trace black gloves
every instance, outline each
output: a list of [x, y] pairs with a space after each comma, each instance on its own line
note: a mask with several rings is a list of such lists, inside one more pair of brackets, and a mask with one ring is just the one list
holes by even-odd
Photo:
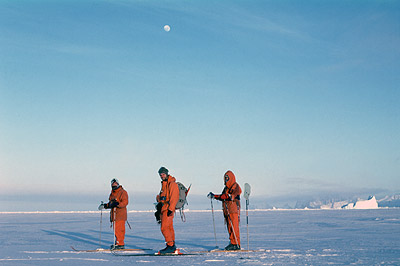
[[104, 208], [107, 209], [111, 209], [117, 207], [119, 204], [119, 202], [115, 200], [111, 200], [111, 201], [105, 204], [104, 203]]
[[109, 208], [114, 208], [118, 206], [119, 204], [120, 203], [115, 200], [111, 200], [113, 201], [110, 201], [108, 205], [109, 205]]
[[156, 212], [154, 213], [156, 220], [158, 224], [161, 224], [161, 212], [162, 204], [161, 202], [159, 203], [155, 206], [156, 210]]
[[[156, 212], [154, 213], [157, 223], [161, 224], [161, 210], [163, 205], [162, 203], [158, 203], [155, 207], [156, 207]], [[168, 209], [167, 212], [167, 216], [172, 216], [174, 212]]]

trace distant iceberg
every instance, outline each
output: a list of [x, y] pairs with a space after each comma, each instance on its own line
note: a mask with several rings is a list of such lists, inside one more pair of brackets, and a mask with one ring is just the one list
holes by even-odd
[[382, 199], [378, 200], [379, 207], [400, 207], [400, 196], [398, 193], [397, 195], [387, 196]]
[[350, 203], [343, 206], [342, 205], [342, 209], [377, 209], [378, 207], [378, 203], [375, 197], [376, 196], [371, 196], [367, 199], [369, 200], [358, 200], [354, 203]]
[[344, 205], [348, 204], [348, 201], [340, 201], [336, 202], [332, 200], [332, 202], [320, 206], [320, 209], [341, 209]]

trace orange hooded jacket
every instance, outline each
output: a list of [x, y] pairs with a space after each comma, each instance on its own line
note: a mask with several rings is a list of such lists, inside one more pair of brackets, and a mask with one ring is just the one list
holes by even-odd
[[240, 214], [240, 195], [242, 191], [238, 183], [236, 183], [236, 179], [235, 176], [232, 171], [227, 171], [224, 176], [224, 182], [225, 180], [225, 176], [228, 176], [228, 179], [222, 192], [221, 195], [217, 195], [216, 199], [222, 200], [223, 211], [225, 216], [228, 216], [229, 213], [236, 213]]
[[[115, 190], [112, 190], [110, 195], [109, 198], [110, 201], [115, 200], [119, 203], [117, 207], [116, 208], [112, 208], [110, 214], [110, 220], [111, 222], [116, 221], [126, 221], [127, 219], [127, 210], [126, 206], [128, 205], [128, 193], [124, 190], [122, 186], [121, 186]], [[115, 218], [114, 220], [114, 216], [115, 214]]]
[[156, 198], [157, 202], [159, 202], [163, 203], [163, 205], [161, 211], [162, 212], [169, 210], [173, 212], [175, 212], [175, 207], [179, 199], [179, 189], [175, 178], [169, 175], [167, 179], [167, 180], [161, 182], [162, 186], [161, 190], [159, 194]]

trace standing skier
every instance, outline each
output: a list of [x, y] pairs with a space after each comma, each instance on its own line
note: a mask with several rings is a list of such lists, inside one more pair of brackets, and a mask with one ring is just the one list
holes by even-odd
[[161, 225], [161, 231], [165, 239], [166, 244], [165, 248], [159, 251], [160, 254], [174, 253], [176, 251], [175, 240], [175, 235], [173, 225], [173, 220], [175, 212], [175, 207], [179, 199], [179, 189], [175, 178], [168, 174], [168, 169], [161, 167], [158, 172], [162, 180], [161, 185], [161, 189], [160, 193], [156, 196], [157, 206], [159, 218]]
[[125, 223], [127, 220], [127, 210], [126, 206], [128, 205], [128, 194], [119, 183], [118, 179], [115, 178], [111, 180], [111, 187], [112, 189], [109, 198], [109, 202], [99, 206], [99, 209], [111, 209], [110, 214], [110, 220], [113, 224], [114, 228], [115, 239], [115, 243], [111, 247], [112, 250], [117, 249], [124, 249], [125, 247], [124, 241], [125, 235]]
[[208, 195], [209, 198], [214, 199], [212, 198], [222, 201], [223, 213], [229, 234], [230, 244], [224, 248], [227, 250], [240, 250], [240, 233], [239, 229], [240, 213], [240, 199], [241, 189], [238, 183], [236, 183], [236, 178], [232, 171], [227, 171], [224, 176], [224, 181], [225, 187], [220, 195], [216, 195], [211, 192]]

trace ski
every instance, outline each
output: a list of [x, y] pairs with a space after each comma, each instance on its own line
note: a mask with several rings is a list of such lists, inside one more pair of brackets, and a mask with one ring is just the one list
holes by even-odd
[[[90, 253], [90, 252], [94, 253], [92, 252], [109, 252], [114, 251], [116, 250], [106, 249], [101, 248], [90, 250], [81, 250], [74, 248], [76, 247], [71, 246], [71, 249], [76, 252], [86, 252]], [[153, 249], [121, 249], [121, 251], [150, 251]]]
[[199, 255], [202, 253], [183, 253], [178, 249], [173, 253], [162, 253], [158, 252], [154, 253], [145, 253], [127, 254], [123, 251], [125, 250], [117, 250], [119, 251], [113, 250], [112, 253], [113, 255], [118, 256], [138, 256], [136, 257], [143, 256], [188, 256]]
[[170, 253], [162, 254], [156, 253], [152, 253], [134, 254], [119, 254], [115, 252], [112, 252], [113, 255], [118, 256], [128, 256], [133, 257], [150, 256], [157, 256], [161, 257], [168, 256], [174, 257], [175, 256], [191, 256], [202, 255], [199, 253], [182, 253], [178, 254]]
[[243, 249], [239, 250], [229, 250], [219, 249], [215, 249], [213, 250], [201, 251], [197, 251], [191, 252], [195, 254], [202, 253], [244, 253], [257, 252], [261, 252], [265, 250], [247, 250]]
[[113, 255], [118, 256], [188, 256], [201, 255], [211, 253], [244, 253], [257, 252], [261, 252], [265, 250], [225, 250], [219, 249], [211, 250], [195, 251], [186, 253], [182, 253], [178, 248], [177, 251], [173, 253], [160, 254], [159, 252], [153, 253], [134, 253], [136, 254], [129, 253], [125, 253], [124, 250], [115, 250], [111, 251]]

